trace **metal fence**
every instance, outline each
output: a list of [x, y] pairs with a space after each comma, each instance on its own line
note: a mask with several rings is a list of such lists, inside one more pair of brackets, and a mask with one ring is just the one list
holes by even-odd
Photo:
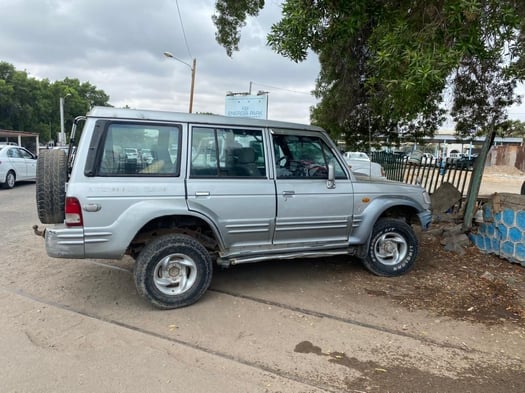
[[466, 163], [455, 159], [437, 160], [423, 157], [418, 161], [412, 161], [401, 155], [382, 152], [372, 152], [370, 155], [372, 161], [376, 162], [382, 165], [385, 171], [387, 179], [399, 181], [409, 184], [414, 184], [419, 183], [431, 194], [445, 182], [451, 183], [454, 186], [465, 196], [468, 190], [471, 178], [472, 170], [472, 163]]

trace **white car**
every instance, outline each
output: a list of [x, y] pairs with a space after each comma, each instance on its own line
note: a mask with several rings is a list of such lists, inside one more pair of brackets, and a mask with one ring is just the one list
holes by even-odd
[[126, 159], [127, 160], [135, 160], [135, 162], [138, 158], [138, 150], [135, 148], [125, 148], [124, 151]]
[[37, 159], [33, 154], [24, 148], [19, 146], [8, 144], [0, 144], [0, 185], [4, 188], [12, 189], [17, 181], [36, 181], [36, 169]]
[[373, 162], [369, 160], [345, 158], [346, 163], [350, 167], [351, 171], [357, 174], [366, 176], [374, 178], [386, 179], [385, 173], [383, 167], [379, 163]]
[[366, 153], [362, 152], [352, 152], [348, 151], [343, 154], [345, 159], [348, 160], [358, 160], [370, 162], [371, 161], [369, 157]]

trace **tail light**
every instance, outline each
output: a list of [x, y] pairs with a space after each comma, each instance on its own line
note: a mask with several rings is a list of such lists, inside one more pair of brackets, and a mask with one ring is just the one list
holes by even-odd
[[77, 226], [83, 226], [83, 221], [82, 212], [80, 203], [77, 198], [70, 197], [66, 197], [65, 206], [65, 223], [68, 227]]

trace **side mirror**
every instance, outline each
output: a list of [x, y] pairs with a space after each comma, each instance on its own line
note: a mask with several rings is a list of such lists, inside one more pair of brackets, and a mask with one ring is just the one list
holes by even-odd
[[332, 189], [336, 187], [335, 182], [335, 172], [334, 165], [331, 163], [329, 163], [328, 166], [328, 173], [327, 188]]

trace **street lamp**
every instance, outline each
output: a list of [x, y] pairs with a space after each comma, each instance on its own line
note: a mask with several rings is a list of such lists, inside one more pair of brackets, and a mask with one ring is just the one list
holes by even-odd
[[185, 65], [189, 67], [192, 73], [191, 76], [191, 87], [190, 96], [189, 109], [189, 113], [192, 113], [193, 104], [194, 88], [195, 76], [196, 64], [196, 60], [194, 57], [192, 64], [193, 65], [191, 65], [180, 59], [179, 59], [169, 52], [163, 52], [164, 56], [180, 62]]
[[60, 146], [64, 146], [66, 141], [65, 133], [64, 128], [64, 101], [68, 96], [72, 96], [69, 93], [64, 96], [66, 97], [60, 97], [59, 101], [60, 115], [60, 131], [59, 140], [58, 142]]

